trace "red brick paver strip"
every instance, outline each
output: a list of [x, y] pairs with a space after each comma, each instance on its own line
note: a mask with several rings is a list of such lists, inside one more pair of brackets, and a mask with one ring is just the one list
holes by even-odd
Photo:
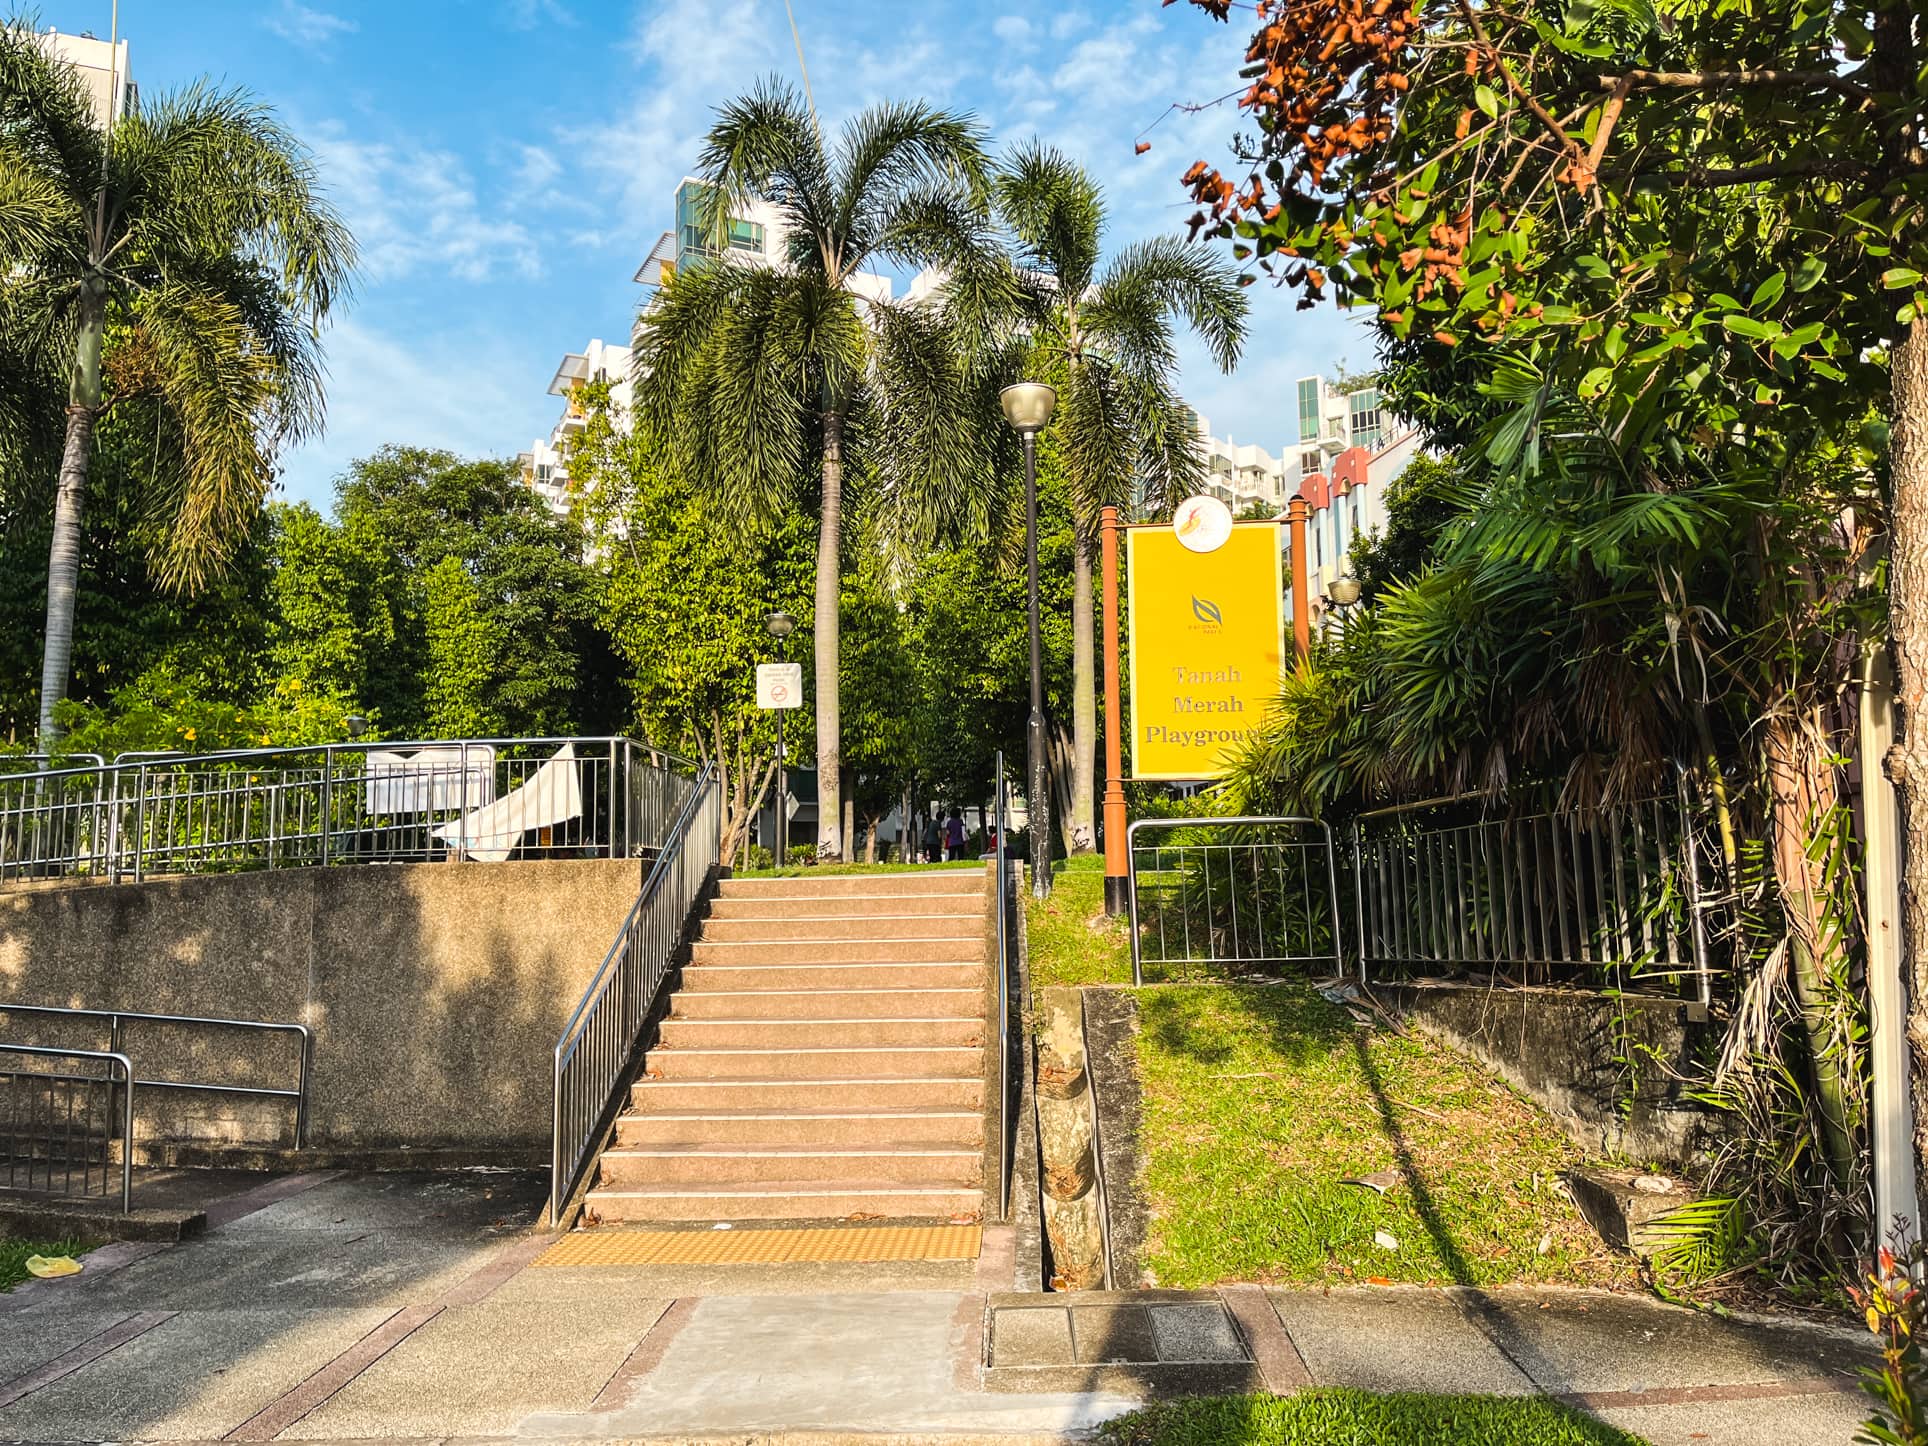
[[1646, 1390], [1604, 1391], [1555, 1394], [1554, 1401], [1588, 1412], [1629, 1407], [1683, 1405], [1777, 1399], [1811, 1395], [1855, 1392], [1860, 1388], [1858, 1382], [1848, 1377], [1812, 1377], [1727, 1385], [1655, 1388]]
[[478, 1304], [527, 1267], [550, 1248], [554, 1238], [546, 1234], [537, 1234], [516, 1242], [503, 1250], [496, 1259], [476, 1271], [445, 1293], [440, 1302], [443, 1306], [464, 1306]]
[[632, 1385], [660, 1365], [670, 1345], [696, 1308], [697, 1300], [685, 1298], [672, 1302], [645, 1333], [635, 1348], [604, 1385], [590, 1405], [590, 1412], [612, 1412], [626, 1404]]
[[441, 1313], [441, 1305], [407, 1307], [397, 1311], [353, 1346], [229, 1433], [224, 1439], [232, 1441], [269, 1442], [325, 1402], [418, 1329]]
[[1219, 1295], [1251, 1352], [1267, 1391], [1278, 1396], [1312, 1386], [1310, 1372], [1271, 1302], [1261, 1287], [1248, 1285], [1222, 1287]]
[[280, 1177], [209, 1204], [205, 1212], [208, 1228], [212, 1229], [226, 1225], [341, 1176], [345, 1171], [327, 1170], [308, 1172]]
[[126, 1317], [45, 1365], [0, 1387], [0, 1409], [5, 1407], [89, 1365], [149, 1330], [173, 1318], [176, 1313], [171, 1311], [139, 1312]]

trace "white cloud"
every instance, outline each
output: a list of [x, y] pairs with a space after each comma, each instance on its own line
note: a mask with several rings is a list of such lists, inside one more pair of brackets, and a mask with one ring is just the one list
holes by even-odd
[[992, 29], [997, 39], [1007, 45], [1029, 47], [1034, 33], [1034, 28], [1029, 20], [1022, 16], [1014, 15], [1000, 16], [993, 24]]
[[303, 5], [297, 0], [282, 0], [279, 8], [261, 21], [272, 32], [294, 44], [313, 50], [325, 50], [339, 36], [357, 31], [360, 23], [352, 19]]
[[324, 434], [283, 458], [283, 481], [287, 497], [328, 507], [333, 481], [351, 462], [390, 443], [445, 448], [467, 456], [511, 456], [552, 425], [558, 404], [544, 393], [545, 361], [521, 341], [490, 334], [409, 335], [405, 341], [353, 319], [334, 325], [324, 339], [329, 372], [327, 425]]
[[514, 30], [530, 30], [545, 22], [572, 28], [580, 23], [578, 17], [560, 0], [508, 0], [503, 9], [504, 21]]
[[364, 272], [374, 282], [394, 280], [427, 269], [437, 269], [469, 282], [483, 282], [505, 270], [533, 278], [541, 272], [540, 250], [526, 227], [502, 214], [515, 196], [485, 207], [465, 166], [455, 154], [413, 143], [361, 142], [345, 136], [338, 125], [322, 126], [312, 143], [326, 188], [337, 202], [360, 245]]

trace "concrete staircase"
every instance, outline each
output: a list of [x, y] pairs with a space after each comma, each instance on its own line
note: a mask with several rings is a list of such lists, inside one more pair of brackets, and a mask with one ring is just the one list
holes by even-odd
[[693, 948], [693, 956], [584, 1205], [588, 1223], [949, 1217], [982, 1211], [988, 1066], [997, 1055], [990, 971], [993, 893], [983, 871], [936, 871], [725, 881]]

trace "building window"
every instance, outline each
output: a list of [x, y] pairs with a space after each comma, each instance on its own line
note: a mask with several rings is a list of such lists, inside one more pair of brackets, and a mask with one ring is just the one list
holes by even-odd
[[1377, 450], [1382, 444], [1382, 421], [1378, 388], [1368, 388], [1351, 394], [1349, 398], [1350, 439], [1352, 445]]
[[[698, 183], [686, 182], [677, 189], [675, 204], [679, 263], [691, 256], [709, 256], [721, 254], [711, 243], [711, 237], [705, 223], [704, 210], [708, 188]], [[765, 228], [759, 224], [731, 216], [726, 222], [725, 239], [728, 250], [761, 253], [765, 244]]]
[[1317, 441], [1320, 433], [1321, 409], [1321, 382], [1318, 377], [1302, 379], [1298, 382], [1299, 442]]

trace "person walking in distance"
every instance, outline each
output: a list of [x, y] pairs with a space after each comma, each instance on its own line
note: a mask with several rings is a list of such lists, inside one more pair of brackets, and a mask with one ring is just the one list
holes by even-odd
[[924, 860], [928, 863], [937, 863], [941, 858], [941, 840], [940, 825], [937, 815], [934, 811], [927, 819], [922, 839]]
[[965, 832], [960, 812], [954, 808], [951, 812], [945, 826], [945, 838], [947, 857], [950, 861], [962, 860], [965, 840]]

